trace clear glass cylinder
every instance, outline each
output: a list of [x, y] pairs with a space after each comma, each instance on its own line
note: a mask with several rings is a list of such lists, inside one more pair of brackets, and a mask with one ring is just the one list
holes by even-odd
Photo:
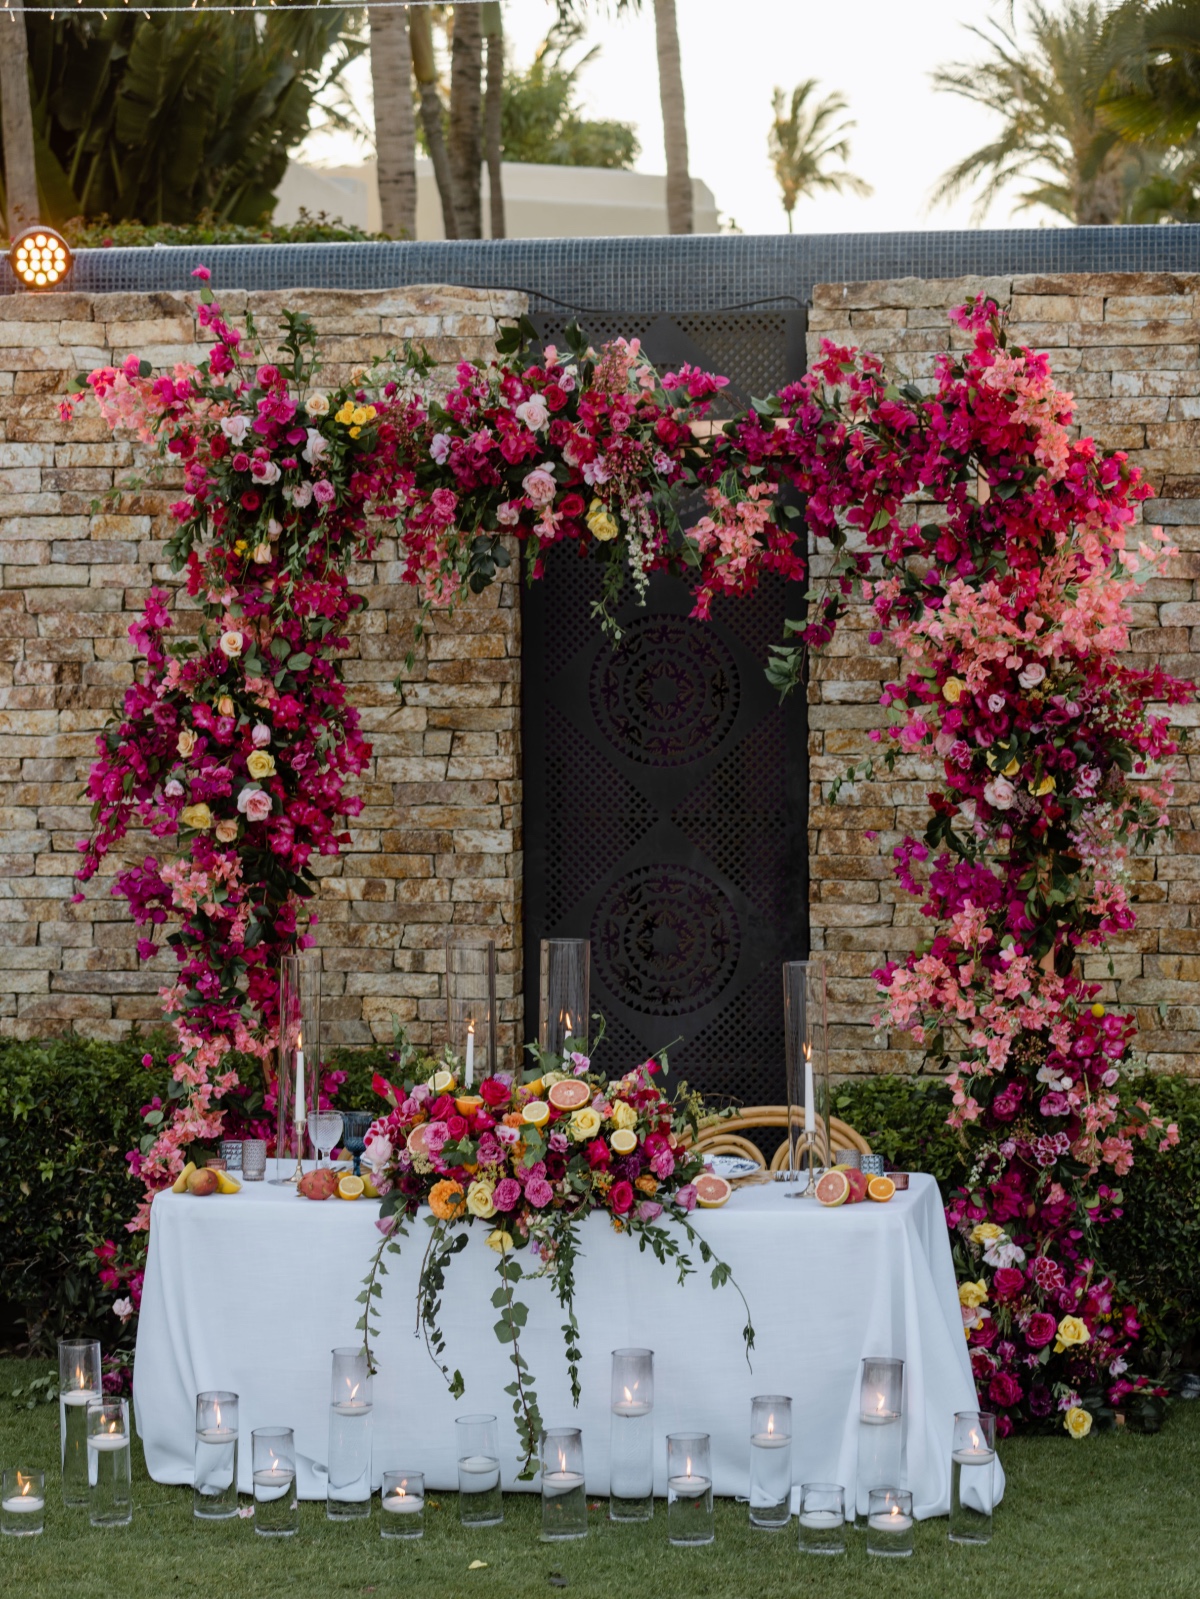
[[266, 1427], [252, 1431], [252, 1471], [255, 1529], [258, 1535], [270, 1537], [289, 1537], [299, 1531], [299, 1505], [297, 1491], [296, 1457], [293, 1430], [285, 1427]]
[[497, 1011], [496, 950], [494, 941], [457, 932], [448, 937], [446, 950], [447, 1040], [450, 1050], [461, 1066], [460, 1084], [470, 1090], [485, 1077], [493, 1075], [497, 1064]]
[[321, 955], [311, 950], [281, 958], [280, 966], [276, 1130], [275, 1182], [290, 1182], [305, 1153], [308, 1112], [319, 1109], [319, 1069], [321, 1042]]
[[981, 1545], [991, 1540], [994, 1496], [995, 1440], [995, 1415], [988, 1413], [969, 1411], [955, 1414], [952, 1447], [949, 1540], [959, 1543]]
[[792, 1402], [789, 1396], [765, 1395], [752, 1398], [750, 1450], [749, 1517], [753, 1526], [776, 1531], [786, 1526], [790, 1519], [792, 1448]]
[[867, 1523], [867, 1554], [895, 1558], [912, 1556], [914, 1545], [914, 1520], [912, 1510], [912, 1495], [910, 1491], [891, 1487], [880, 1487], [872, 1490], [869, 1496]]
[[646, 1522], [653, 1518], [653, 1441], [654, 1351], [642, 1348], [625, 1348], [612, 1351], [610, 1450], [610, 1496], [609, 1519], [618, 1522]]
[[455, 1419], [456, 1456], [458, 1467], [460, 1519], [462, 1526], [479, 1527], [498, 1525], [504, 1522], [497, 1418], [493, 1415], [471, 1415]]
[[543, 1055], [548, 1054], [560, 1060], [569, 1049], [586, 1054], [590, 1019], [590, 941], [577, 939], [542, 939], [540, 949], [539, 1009], [539, 1047]]
[[827, 1556], [845, 1554], [845, 1494], [841, 1484], [811, 1483], [801, 1485], [799, 1516], [799, 1550], [803, 1553]]
[[821, 958], [783, 963], [783, 984], [789, 1152], [789, 1170], [814, 1169], [829, 1163], [830, 1137], [830, 1087], [827, 1039], [827, 987], [826, 962]]
[[93, 1527], [127, 1526], [132, 1520], [131, 1443], [127, 1400], [118, 1398], [102, 1398], [90, 1401], [86, 1408], [89, 1491], [89, 1521]]
[[102, 1359], [100, 1342], [95, 1340], [58, 1340], [59, 1375], [60, 1457], [63, 1503], [70, 1508], [81, 1508], [89, 1503], [89, 1480], [86, 1412], [88, 1403], [102, 1397]]
[[542, 1513], [541, 1541], [563, 1541], [579, 1539], [587, 1535], [587, 1510], [582, 1435], [578, 1428], [557, 1428], [544, 1431], [541, 1443]]
[[195, 1446], [193, 1486], [194, 1516], [198, 1519], [222, 1520], [232, 1518], [237, 1512], [238, 1395], [234, 1392], [209, 1391], [196, 1395]]
[[368, 1357], [365, 1348], [360, 1345], [336, 1348], [332, 1352], [331, 1398], [329, 1424], [327, 1499], [327, 1518], [336, 1521], [360, 1519], [370, 1516], [372, 1432], [372, 1391]]
[[413, 1540], [423, 1537], [425, 1522], [425, 1486], [423, 1472], [398, 1469], [383, 1471], [381, 1489], [381, 1536], [386, 1539]]
[[860, 1387], [860, 1412], [855, 1510], [856, 1520], [860, 1525], [868, 1513], [868, 1502], [871, 1491], [878, 1488], [894, 1488], [902, 1481], [902, 1442], [904, 1361], [888, 1357], [868, 1357], [863, 1360]]
[[41, 1470], [27, 1471], [15, 1468], [4, 1469], [0, 1497], [0, 1535], [24, 1537], [41, 1535], [44, 1525], [45, 1501], [45, 1472]]
[[713, 1542], [715, 1534], [714, 1522], [710, 1435], [698, 1433], [680, 1433], [667, 1435], [667, 1518], [669, 1543], [679, 1546], [704, 1545]]

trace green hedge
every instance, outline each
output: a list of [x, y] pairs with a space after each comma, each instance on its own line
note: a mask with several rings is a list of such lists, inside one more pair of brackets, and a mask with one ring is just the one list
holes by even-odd
[[294, 223], [274, 223], [268, 218], [253, 226], [226, 223], [206, 214], [194, 223], [143, 224], [135, 221], [115, 222], [106, 217], [91, 219], [78, 218], [64, 225], [63, 234], [74, 248], [146, 247], [155, 245], [186, 246], [265, 244], [290, 244], [324, 242], [353, 242], [382, 239], [384, 235], [368, 233], [354, 225], [322, 213], [314, 217], [302, 209], [299, 218]]
[[[166, 1039], [162, 1034], [117, 1044], [91, 1042], [71, 1035], [41, 1042], [0, 1041], [0, 1348], [46, 1351], [65, 1330], [101, 1336], [106, 1345], [113, 1341], [112, 1297], [97, 1280], [96, 1245], [113, 1238], [124, 1253], [129, 1239], [123, 1228], [136, 1206], [141, 1188], [130, 1175], [125, 1158], [147, 1132], [139, 1111], [156, 1095], [166, 1100], [169, 1080]], [[373, 1072], [387, 1069], [385, 1049], [335, 1051], [330, 1063], [349, 1073], [337, 1102], [363, 1109], [376, 1103], [370, 1087]], [[150, 1070], [141, 1063], [147, 1053], [154, 1059]]]
[[[63, 1330], [92, 1330], [109, 1344], [113, 1341], [112, 1296], [97, 1282], [94, 1247], [109, 1237], [125, 1245], [124, 1225], [136, 1206], [139, 1190], [124, 1159], [147, 1131], [138, 1112], [156, 1095], [168, 1096], [167, 1041], [162, 1035], [116, 1044], [95, 1043], [70, 1036], [43, 1042], [0, 1041], [0, 1347], [46, 1350]], [[1150, 1144], [1139, 1149], [1134, 1170], [1122, 1183], [1125, 1216], [1106, 1233], [1109, 1263], [1151, 1311], [1147, 1333], [1162, 1358], [1177, 1358], [1200, 1341], [1200, 1086], [1181, 1078], [1149, 1079], [1145, 1092], [1157, 1111], [1180, 1126], [1181, 1144], [1163, 1155]], [[934, 1080], [880, 1077], [836, 1085], [834, 1110], [898, 1167], [930, 1171], [946, 1189], [965, 1175], [965, 1147], [945, 1123], [947, 1096], [944, 1086]], [[371, 1075], [388, 1069], [386, 1049], [335, 1051], [330, 1063], [349, 1073], [337, 1099], [344, 1107], [369, 1108], [373, 1103]]]

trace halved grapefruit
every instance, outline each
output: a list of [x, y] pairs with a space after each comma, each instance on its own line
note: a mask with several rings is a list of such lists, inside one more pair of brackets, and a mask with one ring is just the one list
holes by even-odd
[[725, 1179], [709, 1172], [705, 1172], [694, 1180], [698, 1205], [703, 1208], [718, 1208], [726, 1203], [733, 1191], [730, 1183]]
[[882, 1175], [878, 1175], [871, 1178], [867, 1190], [868, 1196], [871, 1200], [879, 1202], [886, 1202], [890, 1200], [896, 1191], [896, 1186], [892, 1178]]
[[549, 1102], [555, 1109], [565, 1112], [572, 1112], [581, 1108], [590, 1102], [592, 1090], [586, 1083], [578, 1079], [567, 1078], [556, 1082], [550, 1087], [548, 1095]]
[[831, 1208], [845, 1203], [850, 1192], [850, 1186], [846, 1172], [838, 1169], [832, 1169], [824, 1173], [816, 1184], [816, 1196], [821, 1204]]
[[429, 1151], [426, 1140], [429, 1124], [422, 1122], [413, 1127], [408, 1134], [406, 1140], [406, 1145], [410, 1153], [414, 1155], [428, 1156]]

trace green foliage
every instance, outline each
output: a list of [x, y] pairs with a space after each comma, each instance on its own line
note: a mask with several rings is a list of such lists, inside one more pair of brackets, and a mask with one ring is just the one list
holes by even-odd
[[301, 11], [279, 0], [254, 21], [208, 8], [196, 12], [180, 0], [177, 14], [143, 13], [131, 7], [104, 11], [90, 4], [65, 13], [37, 4], [26, 6], [39, 195], [45, 219], [60, 224], [75, 216], [187, 223], [208, 212], [219, 221], [253, 225], [270, 212], [291, 151], [308, 131], [315, 101], [366, 46], [349, 24], [352, 12], [335, 8]]
[[845, 189], [864, 197], [872, 193], [872, 187], [843, 167], [831, 168], [831, 163], [848, 161], [850, 153], [849, 131], [856, 123], [842, 118], [849, 105], [840, 93], [832, 93], [817, 101], [813, 99], [819, 80], [809, 78], [794, 88], [789, 99], [779, 87], [773, 94], [773, 118], [768, 137], [768, 148], [791, 231], [793, 227], [793, 213], [798, 200], [825, 190], [841, 194]]
[[568, 54], [582, 40], [584, 29], [578, 22], [561, 21], [550, 30], [527, 69], [510, 68], [505, 75], [502, 108], [502, 146], [504, 159], [516, 162], [625, 169], [631, 167], [641, 150], [632, 124], [610, 120], [591, 120], [581, 115], [576, 102], [581, 71], [597, 55], [597, 46], [568, 63]]
[[160, 244], [171, 246], [289, 244], [324, 242], [355, 242], [381, 238], [322, 212], [314, 217], [302, 209], [298, 220], [288, 224], [264, 222], [251, 225], [219, 221], [211, 212], [205, 212], [195, 222], [143, 224], [135, 221], [115, 222], [105, 215], [92, 220], [77, 218], [64, 225], [63, 234], [74, 248], [145, 247]]

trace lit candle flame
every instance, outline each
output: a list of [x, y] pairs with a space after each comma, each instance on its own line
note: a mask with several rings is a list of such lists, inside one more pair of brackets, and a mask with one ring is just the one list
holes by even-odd
[[560, 1445], [559, 1452], [559, 1472], [566, 1473], [566, 1466], [565, 1453]]
[[350, 1402], [354, 1401], [359, 1389], [359, 1383], [355, 1383], [351, 1389], [348, 1397]]
[[982, 1447], [981, 1440], [976, 1432], [972, 1429], [969, 1442], [971, 1450], [976, 1451]]
[[297, 1050], [302, 1050], [303, 1044], [302, 1032], [298, 1031], [297, 1036]]
[[629, 1388], [625, 1386], [624, 1393], [625, 1401], [628, 1403], [632, 1403], [632, 1395]]
[[572, 1019], [569, 1011], [563, 1011], [564, 1038], [569, 1038], [572, 1034]]
[[29, 1494], [32, 1486], [32, 1478], [17, 1471], [17, 1482], [20, 1495], [25, 1496]]
[[468, 1034], [473, 1036], [475, 1032], [475, 1025], [473, 1017], [468, 1019]]
[[692, 1464], [689, 1456], [686, 1461], [685, 1476], [690, 1478], [692, 1475]]
[[885, 1407], [885, 1395], [881, 1392], [878, 1396], [877, 1409], [877, 1413], [883, 1414]]
[[897, 1518], [899, 1515], [899, 1506], [894, 1504], [891, 1508], [890, 1514], [892, 1518]]
[[774, 1420], [773, 1416], [768, 1417], [767, 1432], [768, 1436], [773, 1435], [774, 1429]]
[[802, 1048], [806, 1062], [811, 1059], [812, 1047], [810, 1043], [803, 1043]]

